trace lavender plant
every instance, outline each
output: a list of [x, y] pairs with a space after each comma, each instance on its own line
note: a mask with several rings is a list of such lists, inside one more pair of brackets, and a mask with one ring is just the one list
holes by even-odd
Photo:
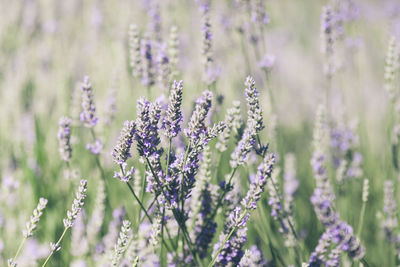
[[[0, 265], [19, 266], [245, 266], [400, 266], [400, 237], [398, 219], [400, 108], [398, 95], [400, 17], [398, 2], [392, 1], [331, 0], [323, 3], [316, 1], [273, 1], [251, 0], [219, 1], [202, 0], [188, 1], [157, 0], [139, 1], [0, 1], [0, 257]], [[62, 210], [81, 174], [94, 186], [86, 190], [86, 181], [82, 182], [71, 209], [65, 215]], [[321, 103], [313, 131], [311, 115]], [[38, 204], [27, 224], [28, 207]], [[81, 82], [76, 83], [85, 72], [91, 75]], [[56, 239], [49, 249], [46, 241]], [[25, 226], [22, 241], [19, 230]], [[57, 224], [64, 217], [63, 225]]]
[[73, 226], [76, 219], [84, 204], [84, 199], [86, 198], [87, 182], [86, 180], [81, 180], [79, 186], [78, 190], [72, 204], [71, 210], [67, 210], [67, 216], [64, 220], [63, 218], [64, 229], [61, 235], [56, 243], [50, 243], [50, 253], [42, 265], [42, 267], [46, 266], [54, 252], [59, 251], [61, 248], [61, 242], [63, 238], [68, 230], [70, 228]]

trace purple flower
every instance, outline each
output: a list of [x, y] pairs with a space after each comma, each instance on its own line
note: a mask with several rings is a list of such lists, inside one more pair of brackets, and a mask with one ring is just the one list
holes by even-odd
[[167, 91], [169, 86], [170, 78], [170, 71], [169, 60], [168, 56], [166, 52], [167, 47], [165, 43], [159, 45], [158, 50], [158, 54], [156, 60], [157, 65], [155, 66], [157, 67], [158, 81], [160, 87], [163, 91]]
[[86, 149], [88, 150], [95, 155], [101, 154], [100, 153], [103, 148], [103, 145], [101, 141], [98, 139], [97, 138], [93, 144], [89, 143], [86, 145]]
[[114, 176], [112, 177], [120, 179], [123, 182], [128, 182], [131, 180], [132, 176], [133, 175], [135, 171], [133, 167], [131, 167], [131, 169], [127, 171], [126, 168], [127, 168], [127, 164], [128, 163], [124, 162], [120, 164], [121, 168], [121, 170], [117, 172], [115, 170], [114, 172]]
[[244, 164], [247, 160], [248, 155], [251, 150], [256, 142], [256, 135], [255, 122], [253, 121], [249, 121], [250, 124], [248, 124], [237, 146], [236, 146], [234, 151], [232, 152], [231, 157], [230, 164], [232, 168], [235, 168], [239, 166]]
[[257, 0], [253, 2], [251, 13], [251, 21], [256, 24], [260, 26], [268, 24], [270, 21], [270, 19], [268, 15], [265, 10], [265, 7], [262, 0]]
[[265, 70], [268, 71], [272, 69], [275, 63], [275, 56], [271, 54], [265, 54], [263, 58], [259, 61], [258, 65], [260, 68]]
[[183, 85], [182, 87], [183, 81], [174, 81], [170, 94], [168, 108], [165, 117], [163, 121], [163, 129], [165, 129], [165, 135], [170, 138], [176, 137], [181, 130], [181, 123], [183, 119], [182, 114], [181, 108], [182, 102], [182, 95]]
[[331, 244], [331, 240], [329, 235], [326, 230], [321, 236], [316, 247], [314, 251], [311, 255], [309, 259], [309, 265], [312, 266], [322, 266], [327, 260], [326, 255], [325, 255], [329, 248]]
[[245, 84], [246, 85], [245, 94], [247, 102], [248, 112], [248, 125], [251, 120], [252, 121], [256, 124], [254, 126], [257, 133], [263, 129], [264, 128], [263, 121], [263, 111], [259, 103], [259, 98], [258, 96], [259, 94], [255, 86], [255, 82], [253, 78], [249, 75], [246, 79]]
[[150, 8], [148, 9], [149, 25], [149, 30], [151, 34], [157, 42], [161, 42], [162, 34], [162, 27], [160, 11], [160, 7], [158, 3], [157, 2], [159, 1], [150, 1]]
[[65, 117], [61, 117], [59, 121], [59, 129], [57, 137], [58, 137], [59, 143], [59, 150], [61, 158], [66, 162], [69, 162], [71, 158], [71, 153], [72, 151], [70, 143], [71, 134], [71, 130], [70, 127], [71, 121], [69, 118]]
[[240, 261], [238, 266], [241, 267], [249, 267], [265, 266], [268, 264], [267, 263], [263, 256], [261, 252], [257, 247], [258, 246], [254, 245], [249, 248], [251, 249], [246, 250], [241, 260]]
[[192, 143], [190, 145], [190, 149], [187, 158], [186, 163], [183, 167], [183, 185], [186, 189], [182, 196], [185, 200], [190, 194], [192, 189], [195, 182], [195, 177], [197, 173], [199, 166], [199, 162], [201, 153], [204, 149], [210, 140], [216, 137], [225, 129], [226, 125], [222, 122], [221, 122], [208, 129], [205, 129], [204, 133], [201, 133], [197, 139], [192, 139]]
[[[226, 266], [229, 264], [232, 266], [237, 266], [244, 254], [243, 249], [242, 251], [243, 246], [247, 239], [246, 235], [247, 231], [247, 227], [245, 227], [246, 222], [241, 220], [241, 227], [233, 233], [230, 239], [224, 244], [223, 248], [217, 257], [216, 261], [215, 266]], [[222, 245], [231, 229], [231, 227], [227, 227], [223, 233], [219, 236], [219, 242], [214, 245], [213, 252], [213, 257]], [[239, 222], [230, 221], [231, 226]], [[234, 210], [233, 213], [238, 212]]]
[[383, 212], [384, 218], [382, 222], [382, 226], [385, 232], [387, 240], [389, 243], [393, 242], [394, 233], [394, 229], [396, 229], [398, 225], [397, 212], [397, 207], [395, 194], [393, 182], [390, 180], [386, 180], [384, 186], [384, 203]]
[[82, 111], [80, 115], [80, 119], [84, 124], [85, 127], [93, 127], [97, 124], [98, 120], [98, 119], [95, 114], [96, 109], [95, 106], [94, 101], [93, 90], [89, 80], [89, 76], [85, 76], [84, 79], [81, 89], [82, 89]]
[[142, 60], [141, 58], [142, 66], [142, 77], [141, 81], [144, 86], [150, 87], [155, 84], [155, 78], [154, 61], [152, 51], [152, 45], [151, 41], [146, 38], [145, 38], [141, 40], [141, 48]]
[[256, 177], [254, 182], [250, 184], [250, 187], [245, 198], [243, 199], [242, 204], [246, 209], [251, 210], [256, 209], [256, 205], [261, 197], [261, 195], [264, 191], [265, 186], [267, 182], [267, 179], [271, 177], [272, 172], [275, 161], [275, 154], [270, 153], [265, 156], [263, 163], [259, 165]]
[[191, 237], [195, 244], [200, 258], [205, 258], [209, 247], [214, 236], [217, 225], [213, 217], [213, 212], [216, 207], [218, 195], [217, 194], [218, 187], [210, 183], [212, 177], [211, 174], [211, 153], [208, 145], [204, 150], [203, 155], [200, 172], [197, 179], [190, 201], [189, 223], [187, 224], [191, 226], [189, 230]]
[[112, 155], [115, 162], [115, 163], [120, 164], [124, 163], [127, 159], [131, 157], [131, 155], [130, 151], [133, 141], [134, 136], [136, 131], [135, 125], [136, 127], [136, 125], [134, 121], [124, 121], [124, 126], [121, 132], [118, 143], [117, 144], [114, 148], [111, 154]]
[[199, 138], [201, 134], [206, 134], [207, 129], [205, 123], [207, 115], [211, 108], [212, 99], [213, 95], [211, 91], [204, 91], [201, 97], [196, 100], [196, 105], [189, 122], [188, 127], [184, 132], [186, 136], [190, 141], [191, 143], [195, 142]]
[[133, 77], [138, 78], [142, 77], [142, 67], [141, 46], [141, 42], [138, 29], [136, 25], [132, 24], [131, 24], [129, 28], [129, 50], [130, 62], [130, 66], [132, 69], [132, 73]]
[[159, 145], [160, 141], [158, 133], [158, 123], [160, 119], [161, 111], [160, 106], [156, 103], [150, 103], [147, 99], [142, 97], [138, 101], [137, 109], [136, 130], [135, 140], [138, 142], [138, 149], [140, 156], [148, 157], [154, 153], [159, 153], [157, 146]]
[[284, 182], [284, 186], [285, 202], [288, 202], [289, 205], [293, 205], [291, 203], [299, 185], [299, 181], [296, 176], [295, 162], [296, 158], [295, 158], [294, 154], [287, 154], [285, 157], [285, 165], [284, 178], [283, 176]]

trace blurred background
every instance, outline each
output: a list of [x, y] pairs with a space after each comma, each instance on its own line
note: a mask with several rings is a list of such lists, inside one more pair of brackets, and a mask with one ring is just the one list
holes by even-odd
[[[67, 170], [59, 157], [57, 135], [59, 118], [67, 114], [77, 125], [80, 109], [80, 86], [84, 76], [88, 74], [93, 87], [97, 112], [100, 118], [97, 133], [104, 146], [101, 156], [106, 175], [110, 177], [109, 190], [110, 203], [114, 208], [123, 205], [129, 209], [132, 205], [125, 188], [112, 179], [113, 165], [110, 152], [118, 137], [123, 121], [135, 118], [137, 98], [145, 94], [153, 100], [166, 98], [168, 93], [158, 82], [150, 90], [132, 75], [129, 35], [130, 25], [135, 24], [141, 37], [150, 34], [169, 49], [174, 30], [178, 50], [174, 78], [184, 80], [184, 121], [188, 120], [193, 101], [210, 86], [209, 77], [204, 78], [202, 19], [201, 3], [193, 0], [115, 0], [70, 0], [66, 1], [34, 0], [8, 1], [0, 0], [0, 11], [0, 254], [3, 263], [14, 254], [21, 238], [21, 230], [40, 197], [48, 197], [49, 203], [34, 239], [25, 247], [26, 258], [39, 259], [47, 255], [49, 241], [54, 241], [62, 229], [62, 220], [71, 200], [74, 189], [69, 180], [76, 176], [86, 178], [94, 185], [100, 176], [94, 157], [84, 148], [91, 134], [78, 126], [73, 131], [73, 147], [72, 170]], [[267, 0], [262, 2], [265, 7], [261, 30], [254, 35], [252, 23], [248, 23], [248, 10], [238, 8], [238, 3], [247, 1], [214, 0], [209, 12], [212, 35], [212, 55], [215, 74], [215, 92], [224, 98], [220, 107], [219, 120], [234, 100], [244, 101], [244, 82], [247, 75], [253, 75], [259, 90], [267, 127], [263, 138], [280, 156], [293, 151], [297, 158], [297, 175], [300, 181], [295, 207], [297, 228], [303, 233], [304, 247], [311, 254], [322, 232], [309, 201], [314, 185], [314, 180], [310, 164], [312, 133], [317, 105], [325, 101], [328, 76], [324, 72], [326, 58], [321, 48], [321, 15], [324, 5], [340, 2], [346, 12], [334, 48], [334, 74], [330, 80], [330, 111], [335, 120], [351, 126], [359, 137], [358, 149], [363, 158], [361, 177], [348, 181], [340, 191], [339, 209], [342, 217], [352, 225], [357, 225], [361, 203], [362, 177], [370, 179], [370, 197], [365, 219], [365, 230], [360, 239], [367, 249], [367, 259], [371, 266], [391, 266], [385, 259], [387, 249], [379, 219], [379, 213], [383, 208], [383, 183], [385, 179], [397, 180], [397, 174], [392, 166], [391, 133], [393, 108], [384, 86], [384, 71], [385, 57], [390, 37], [400, 35], [400, 2], [391, 0], [375, 1], [346, 0], [326, 1], [317, 0], [289, 1]], [[71, 245], [68, 241], [63, 243], [62, 253], [55, 254], [54, 266], [68, 266], [75, 259], [68, 251]], [[250, 224], [249, 241], [257, 243], [257, 234], [267, 230], [258, 226], [264, 223], [255, 216]], [[85, 208], [89, 212], [93, 208], [96, 186], [89, 186], [89, 195]], [[277, 249], [285, 250], [283, 237], [273, 237]], [[104, 222], [103, 233], [112, 215], [108, 206]], [[268, 258], [270, 252], [266, 246], [259, 246]], [[33, 260], [20, 266], [35, 266]], [[276, 228], [271, 221], [270, 231]]]

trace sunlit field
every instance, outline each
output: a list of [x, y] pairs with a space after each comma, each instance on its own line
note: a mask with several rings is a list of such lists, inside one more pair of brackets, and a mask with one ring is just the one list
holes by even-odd
[[64, 1], [36, 0], [0, 1], [0, 266], [64, 266], [79, 267], [102, 266], [238, 266], [242, 267], [271, 266], [315, 267], [320, 266], [400, 266], [400, 233], [398, 208], [400, 183], [400, 3], [393, 0], [296, 0], [70, 0]]

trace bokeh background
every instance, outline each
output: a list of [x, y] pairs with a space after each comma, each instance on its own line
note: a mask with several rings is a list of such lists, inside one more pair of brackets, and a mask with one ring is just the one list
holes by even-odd
[[[141, 35], [151, 30], [158, 18], [161, 24], [160, 34], [163, 42], [169, 42], [171, 27], [176, 26], [179, 43], [179, 59], [176, 78], [184, 81], [185, 122], [187, 121], [193, 102], [208, 86], [203, 79], [202, 48], [202, 20], [198, 2], [192, 0], [132, 1], [78, 0], [59, 1], [43, 0], [1, 1], [0, 2], [0, 169], [1, 173], [0, 196], [0, 254], [3, 264], [14, 254], [21, 239], [21, 230], [40, 197], [49, 198], [49, 204], [40, 222], [37, 232], [23, 252], [26, 258], [40, 259], [47, 255], [49, 242], [54, 241], [62, 229], [62, 219], [72, 200], [74, 188], [71, 175], [89, 179], [88, 199], [84, 207], [88, 215], [93, 207], [99, 174], [94, 157], [84, 148], [91, 134], [77, 125], [73, 131], [73, 174], [66, 174], [66, 169], [59, 156], [57, 136], [59, 118], [64, 115], [72, 117], [77, 124], [80, 108], [80, 85], [85, 75], [89, 76], [94, 90], [96, 107], [100, 118], [98, 134], [105, 146], [100, 156], [108, 179], [110, 203], [115, 208], [124, 204], [127, 210], [134, 206], [128, 191], [112, 178], [114, 169], [110, 152], [118, 137], [122, 122], [136, 117], [136, 100], [143, 95], [148, 95], [146, 87], [132, 77], [129, 56], [129, 24], [136, 24]], [[293, 151], [297, 158], [296, 169], [300, 183], [295, 202], [295, 219], [297, 227], [302, 234], [305, 251], [312, 253], [323, 230], [317, 220], [309, 200], [315, 184], [310, 163], [312, 148], [312, 133], [317, 105], [323, 102], [327, 85], [324, 73], [324, 55], [321, 51], [321, 7], [332, 2], [317, 0], [273, 0], [263, 1], [268, 20], [258, 41], [246, 28], [247, 12], [236, 7], [236, 1], [215, 0], [211, 2], [210, 16], [213, 36], [213, 63], [221, 70], [215, 86], [217, 93], [225, 97], [220, 110], [220, 120], [234, 99], [244, 103], [244, 79], [250, 74], [255, 78], [265, 115], [266, 130], [263, 137], [280, 156]], [[338, 207], [342, 218], [355, 228], [358, 224], [361, 205], [362, 177], [370, 180], [370, 195], [367, 206], [364, 228], [360, 238], [367, 250], [366, 258], [371, 266], [391, 266], [395, 251], [394, 245], [386, 242], [379, 215], [383, 210], [383, 184], [386, 179], [394, 180], [397, 193], [398, 175], [392, 165], [392, 117], [396, 111], [383, 87], [385, 56], [390, 37], [400, 35], [400, 3], [389, 0], [378, 1], [336, 0], [348, 5], [348, 16], [343, 23], [343, 32], [335, 45], [335, 73], [331, 85], [331, 111], [334, 118], [355, 126], [354, 130], [359, 136], [359, 151], [363, 157], [361, 177], [351, 179], [337, 187]], [[271, 257], [269, 248], [259, 236], [266, 232], [275, 232], [271, 241], [280, 253], [285, 254], [284, 238], [278, 233], [278, 225], [270, 217], [262, 218], [256, 213], [249, 224], [249, 243], [257, 243], [267, 259]], [[52, 266], [68, 266], [76, 259], [70, 253], [70, 236], [62, 243], [62, 252], [55, 254]], [[110, 101], [115, 96], [115, 120], [108, 124], [105, 119], [111, 108]], [[167, 93], [155, 85], [148, 96], [153, 100]], [[113, 208], [107, 207], [102, 230], [106, 232]], [[259, 64], [266, 54], [273, 61], [266, 72]], [[242, 183], [247, 183], [249, 170], [241, 170]], [[154, 15], [154, 3], [159, 7], [159, 14]], [[269, 208], [265, 200], [263, 207], [268, 212]], [[270, 100], [269, 89], [273, 95], [273, 104]], [[95, 266], [89, 259], [88, 266]]]

